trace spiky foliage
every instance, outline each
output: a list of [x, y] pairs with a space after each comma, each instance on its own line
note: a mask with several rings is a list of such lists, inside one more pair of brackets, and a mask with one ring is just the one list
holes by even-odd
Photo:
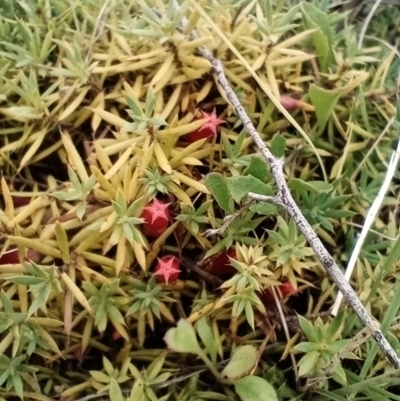
[[[299, 376], [315, 376], [315, 366], [321, 366], [360, 329], [351, 311], [342, 312], [340, 318], [314, 317], [331, 306], [334, 291], [297, 228], [275, 206], [244, 203], [249, 191], [271, 196], [274, 192], [270, 174], [213, 77], [211, 64], [198, 55], [197, 46], [207, 46], [224, 63], [226, 74], [251, 119], [276, 156], [286, 156], [285, 172], [296, 201], [338, 261], [346, 264], [360, 225], [381, 183], [398, 131], [390, 126], [395, 113], [396, 53], [381, 35], [383, 24], [398, 26], [399, 9], [379, 10], [363, 48], [357, 48], [359, 27], [326, 1], [220, 1], [200, 2], [211, 20], [203, 19], [192, 0], [180, 2], [121, 0], [67, 2], [56, 0], [23, 1], [0, 4], [0, 166], [2, 170], [0, 216], [0, 355], [0, 398], [12, 400], [16, 396], [29, 400], [75, 400], [99, 391], [98, 400], [170, 400], [235, 399], [258, 400], [251, 389], [260, 388], [273, 399], [301, 399], [309, 396], [298, 391]], [[398, 311], [398, 242], [396, 183], [394, 183], [360, 257], [354, 279], [362, 299], [387, 331]], [[354, 351], [359, 360], [339, 362], [332, 377], [322, 377], [318, 399], [387, 399], [396, 380], [388, 372], [374, 378], [389, 365], [368, 342]], [[156, 199], [168, 205], [170, 220], [158, 237], [146, 235], [143, 228], [143, 209]], [[157, 282], [153, 276], [158, 259], [172, 254], [182, 262], [177, 282]], [[203, 257], [211, 264], [232, 247], [237, 251], [232, 263], [237, 272], [222, 278], [203, 266]], [[301, 295], [281, 300], [283, 309], [262, 303], [261, 292], [266, 289], [280, 301], [275, 289], [288, 279]], [[221, 227], [234, 216], [223, 233], [211, 237], [203, 234]], [[388, 338], [399, 350], [396, 325]], [[195, 136], [209, 128], [209, 116], [213, 116], [212, 135]], [[184, 16], [190, 21], [187, 29], [180, 29]], [[262, 90], [251, 73], [255, 73], [267, 90]], [[265, 91], [282, 103], [278, 109]], [[196, 28], [199, 39], [189, 36]], [[373, 380], [387, 387], [377, 389]], [[299, 325], [295, 313], [303, 315]]]

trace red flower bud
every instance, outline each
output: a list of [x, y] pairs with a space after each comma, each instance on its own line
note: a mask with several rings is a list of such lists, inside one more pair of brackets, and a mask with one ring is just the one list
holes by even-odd
[[288, 95], [282, 95], [280, 98], [280, 102], [284, 108], [288, 111], [292, 111], [297, 110], [302, 108], [302, 102]]
[[158, 262], [155, 271], [154, 275], [159, 282], [168, 284], [169, 283], [173, 283], [177, 281], [179, 276], [180, 271], [180, 263], [178, 258], [172, 255], [167, 255], [161, 258], [158, 258]]
[[225, 122], [224, 120], [218, 118], [216, 114], [215, 108], [211, 114], [202, 111], [202, 118], [206, 118], [207, 120], [200, 128], [186, 135], [185, 137], [188, 142], [195, 142], [201, 139], [210, 138], [216, 135], [217, 130], [217, 126]]
[[147, 235], [151, 236], [156, 237], [160, 236], [167, 228], [170, 220], [170, 216], [168, 208], [171, 203], [165, 203], [156, 199], [153, 201], [143, 209], [142, 217], [145, 221], [143, 225], [143, 232]]

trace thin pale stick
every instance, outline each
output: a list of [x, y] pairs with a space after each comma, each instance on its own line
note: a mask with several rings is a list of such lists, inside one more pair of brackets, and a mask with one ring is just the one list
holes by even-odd
[[[394, 175], [400, 156], [400, 140], [396, 150], [392, 155], [384, 181], [377, 196], [376, 197], [367, 215], [363, 228], [354, 248], [345, 273], [345, 279], [349, 281], [353, 271], [363, 244], [371, 226], [377, 214]], [[343, 294], [339, 292], [331, 311], [332, 316], [336, 316], [343, 299]]]

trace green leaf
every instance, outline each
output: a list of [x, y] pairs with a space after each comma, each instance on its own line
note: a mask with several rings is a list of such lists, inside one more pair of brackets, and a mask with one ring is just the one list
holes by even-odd
[[166, 121], [165, 120], [158, 117], [153, 117], [148, 120], [148, 122], [149, 124], [155, 126], [161, 126], [168, 125]]
[[330, 60], [332, 56], [332, 31], [327, 14], [323, 12], [316, 6], [310, 3], [303, 3], [303, 14], [306, 25], [308, 29], [317, 29], [317, 31], [312, 34], [312, 39], [318, 58], [319, 63], [322, 71], [325, 72], [330, 64]]
[[327, 183], [322, 181], [311, 181], [307, 182], [297, 178], [293, 178], [288, 181], [288, 185], [289, 189], [298, 191], [300, 193], [308, 191], [308, 192], [315, 193], [323, 193], [330, 192], [333, 188], [332, 184]]
[[23, 382], [21, 376], [18, 372], [14, 372], [14, 373], [12, 376], [12, 381], [14, 389], [19, 398], [21, 399], [25, 398], [23, 396]]
[[118, 383], [117, 382], [113, 377], [111, 380], [109, 392], [110, 401], [125, 401], [125, 397], [123, 395]]
[[234, 384], [236, 393], [237, 393], [242, 401], [279, 401], [278, 396], [273, 386], [266, 380], [260, 377], [254, 376], [248, 376], [237, 380]]
[[22, 275], [18, 275], [20, 276], [15, 276], [7, 278], [7, 280], [15, 284], [19, 284], [31, 286], [29, 285], [35, 285], [39, 284], [43, 282], [43, 279], [38, 277]]
[[284, 155], [285, 150], [286, 146], [286, 141], [284, 137], [280, 134], [275, 134], [271, 142], [271, 152], [277, 157], [283, 157]]
[[153, 115], [155, 100], [154, 92], [152, 87], [151, 87], [147, 89], [147, 92], [145, 104], [145, 110], [144, 114], [149, 118]]
[[310, 352], [319, 350], [321, 348], [320, 344], [312, 342], [303, 342], [299, 344], [297, 344], [294, 348], [294, 350], [305, 353], [309, 353]]
[[305, 376], [311, 372], [315, 367], [317, 362], [320, 357], [320, 352], [318, 351], [313, 351], [308, 353], [300, 360], [299, 367], [299, 376]]
[[314, 107], [319, 127], [319, 134], [323, 131], [331, 115], [334, 108], [339, 100], [340, 94], [338, 90], [328, 90], [318, 87], [315, 85], [311, 85], [309, 89], [309, 95], [311, 102]]
[[[227, 155], [230, 159], [233, 155], [239, 155], [245, 138], [246, 136], [246, 131], [244, 130], [243, 129], [237, 138], [237, 139], [233, 147], [230, 148], [233, 153], [230, 157], [227, 153]], [[229, 144], [229, 142], [227, 139], [227, 143]]]
[[92, 175], [93, 176], [90, 176], [88, 180], [83, 183], [82, 191], [87, 194], [91, 191], [96, 183], [96, 177]]
[[254, 202], [252, 203], [251, 203], [249, 208], [250, 210], [251, 211], [261, 215], [272, 215], [276, 213], [276, 207], [275, 205], [264, 202]]
[[134, 238], [133, 237], [133, 231], [130, 225], [125, 223], [125, 224], [122, 225], [123, 229], [123, 234], [124, 232], [125, 237], [128, 241], [128, 242], [132, 244]]
[[143, 116], [143, 112], [140, 106], [136, 100], [137, 99], [133, 99], [127, 96], [126, 95], [126, 100], [128, 104], [129, 107], [135, 116]]
[[218, 351], [217, 343], [214, 338], [213, 332], [211, 327], [206, 316], [204, 316], [198, 320], [197, 325], [197, 331], [201, 340], [206, 348], [210, 356], [212, 361], [216, 363]]
[[74, 189], [78, 192], [82, 192], [82, 185], [77, 175], [74, 171], [69, 165], [68, 168], [68, 175]]
[[177, 328], [172, 328], [168, 330], [164, 337], [164, 341], [165, 341], [168, 347], [174, 351], [184, 353], [192, 353], [198, 355], [203, 354], [198, 342], [196, 336], [193, 326], [185, 319], [180, 319], [177, 324]]
[[341, 365], [337, 365], [339, 366], [336, 366], [332, 373], [332, 378], [337, 382], [343, 386], [347, 386], [348, 385], [347, 378], [345, 371]]
[[51, 291], [51, 285], [44, 284], [43, 286], [42, 284], [40, 291], [37, 291], [35, 299], [32, 303], [28, 311], [28, 318], [32, 316], [37, 310], [45, 305], [47, 301]]
[[208, 210], [212, 203], [212, 199], [201, 204], [199, 208], [195, 211], [195, 215], [197, 216], [201, 216], [202, 215]]
[[344, 322], [345, 314], [345, 309], [342, 309], [332, 321], [329, 325], [326, 331], [326, 343], [330, 343], [336, 340], [340, 335], [342, 331]]
[[254, 346], [248, 345], [239, 346], [234, 352], [229, 362], [226, 366], [221, 373], [222, 377], [227, 378], [231, 380], [235, 380], [249, 374], [254, 368], [257, 363], [258, 359], [257, 350]]
[[302, 330], [306, 336], [309, 341], [316, 343], [318, 343], [318, 335], [317, 337], [316, 331], [311, 323], [304, 317], [298, 314], [298, 318], [300, 326]]
[[52, 196], [60, 200], [65, 201], [71, 201], [80, 199], [82, 195], [73, 188], [68, 188], [68, 189], [61, 191], [57, 191], [50, 193], [50, 196]]
[[78, 219], [82, 221], [83, 218], [85, 214], [86, 210], [86, 204], [83, 200], [82, 202], [79, 202], [77, 206], [76, 212]]
[[205, 184], [212, 194], [220, 207], [227, 213], [232, 213], [233, 209], [231, 206], [229, 193], [226, 179], [221, 174], [215, 173], [211, 173], [206, 176], [205, 180]]
[[251, 175], [260, 180], [264, 182], [268, 179], [268, 175], [269, 175], [267, 166], [265, 162], [259, 157], [253, 156], [250, 161], [250, 165], [248, 167], [245, 171], [244, 175]]
[[239, 203], [243, 197], [244, 197], [250, 192], [256, 193], [256, 194], [273, 196], [274, 194], [272, 188], [268, 185], [251, 175], [245, 176], [230, 177], [226, 179], [227, 186], [230, 194], [235, 201], [235, 202]]
[[5, 293], [2, 289], [1, 293], [1, 297], [2, 307], [7, 315], [9, 317], [13, 316], [13, 307], [10, 299], [6, 292]]
[[125, 209], [121, 207], [121, 205], [113, 200], [112, 201], [112, 205], [115, 212], [119, 218], [121, 218], [125, 216], [126, 210], [123, 210]]
[[144, 392], [145, 388], [146, 388], [142, 378], [141, 379], [140, 377], [136, 379], [132, 388], [130, 396], [129, 401], [134, 401], [146, 399], [148, 397], [144, 398], [145, 395]]

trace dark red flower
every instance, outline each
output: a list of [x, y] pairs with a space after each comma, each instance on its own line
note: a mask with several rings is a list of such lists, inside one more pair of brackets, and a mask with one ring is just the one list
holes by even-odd
[[231, 264], [230, 258], [236, 258], [236, 252], [234, 248], [230, 248], [228, 251], [224, 251], [210, 257], [207, 266], [207, 271], [217, 276], [233, 276], [237, 271]]
[[143, 209], [142, 216], [141, 216], [145, 221], [143, 225], [143, 232], [147, 235], [151, 236], [156, 237], [160, 236], [167, 228], [170, 220], [170, 216], [168, 208], [171, 203], [166, 203], [159, 200], [155, 199]]
[[210, 138], [216, 135], [217, 130], [217, 126], [225, 122], [225, 121], [217, 117], [215, 108], [211, 114], [202, 111], [202, 118], [206, 118], [207, 120], [200, 128], [186, 135], [185, 137], [188, 142], [195, 142], [201, 139]]
[[158, 258], [158, 262], [155, 271], [154, 275], [159, 282], [168, 284], [169, 283], [173, 283], [177, 281], [179, 277], [180, 271], [181, 273], [180, 267], [180, 263], [178, 258], [172, 255], [167, 255], [161, 258]]

